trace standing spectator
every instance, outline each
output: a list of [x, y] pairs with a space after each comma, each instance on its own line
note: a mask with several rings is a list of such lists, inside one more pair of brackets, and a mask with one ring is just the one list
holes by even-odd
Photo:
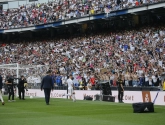
[[138, 85], [138, 77], [136, 72], [135, 71], [133, 75], [133, 79], [132, 83], [134, 87], [137, 87]]
[[91, 90], [92, 86], [90, 82], [88, 82], [87, 85], [87, 90]]
[[155, 86], [159, 86], [159, 79], [157, 73], [155, 76], [157, 80], [155, 84], [153, 85]]
[[53, 72], [52, 77], [53, 83], [53, 87], [55, 85], [56, 81], [56, 76], [55, 72]]
[[145, 86], [149, 86], [149, 75], [146, 71], [145, 76]]
[[149, 86], [152, 86], [153, 82], [152, 83], [152, 78], [153, 77], [149, 76]]
[[57, 74], [56, 79], [56, 83], [58, 86], [62, 86], [62, 78], [60, 74], [61, 73]]
[[91, 85], [94, 86], [95, 86], [96, 83], [94, 74], [92, 74], [90, 80]]
[[87, 83], [85, 77], [84, 79], [84, 75], [82, 75], [82, 85], [84, 90], [85, 90], [85, 86], [87, 86]]
[[2, 77], [0, 73], [0, 99], [2, 103], [3, 106], [5, 103], [2, 96]]
[[129, 73], [127, 71], [125, 75], [124, 74], [125, 80], [125, 86], [129, 86], [129, 78], [128, 80], [129, 76]]
[[129, 83], [128, 81], [130, 87], [131, 85], [132, 87], [132, 73], [130, 71], [128, 74], [128, 79]]
[[114, 73], [113, 75], [110, 71], [110, 85], [113, 85], [114, 75]]
[[141, 86], [145, 86], [145, 78], [144, 74], [142, 74], [139, 79], [139, 85]]
[[41, 92], [43, 88], [44, 89], [45, 99], [46, 104], [49, 105], [50, 97], [51, 88], [53, 92], [53, 81], [51, 75], [52, 75], [52, 71], [50, 69], [48, 72], [47, 70], [47, 75], [42, 79], [41, 86]]
[[115, 71], [114, 75], [113, 84], [113, 86], [117, 86], [117, 83], [118, 75]]
[[63, 74], [62, 77], [62, 86], [66, 86], [67, 85], [67, 81], [66, 83], [67, 79], [67, 75], [65, 74]]
[[157, 86], [157, 81], [158, 79], [156, 74], [154, 73], [153, 72], [152, 79], [153, 84], [151, 85], [156, 86]]
[[165, 80], [164, 78], [162, 85], [163, 91], [165, 91]]
[[78, 74], [79, 73], [75, 72], [73, 74], [73, 82], [75, 87], [78, 87], [79, 85], [78, 79], [77, 78]]

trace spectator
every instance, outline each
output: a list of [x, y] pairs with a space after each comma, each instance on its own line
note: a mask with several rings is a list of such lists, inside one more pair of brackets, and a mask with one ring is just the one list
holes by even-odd
[[123, 1], [119, 0], [104, 0], [94, 1], [96, 0], [90, 1], [86, 0], [82, 2], [79, 0], [73, 0], [67, 1], [63, 0], [65, 1], [50, 1], [47, 3], [37, 3], [22, 5], [18, 7], [20, 8], [11, 8], [2, 11], [2, 15], [0, 18], [0, 29], [8, 29], [24, 27], [32, 26], [42, 24], [50, 23], [61, 20], [68, 19], [85, 16], [89, 14], [93, 15], [94, 14], [102, 13], [104, 9], [106, 14], [110, 12], [110, 11], [114, 11], [137, 6], [141, 5], [145, 5], [147, 3], [156, 3], [160, 1], [149, 1], [143, 0], [142, 2], [137, 0], [127, 0]]
[[56, 85], [58, 86], [62, 86], [62, 78], [60, 74], [57, 74], [56, 79]]
[[92, 74], [90, 78], [90, 82], [92, 86], [95, 86], [96, 82], [95, 79], [96, 81], [94, 74]]
[[[91, 82], [94, 86], [99, 78], [93, 76], [93, 82], [90, 78], [91, 75], [98, 74], [98, 77], [102, 75], [101, 73], [102, 69], [107, 69], [107, 72], [111, 72], [109, 77], [112, 85], [116, 87], [116, 82], [118, 75], [121, 71], [125, 78], [125, 84], [128, 80], [127, 86], [137, 86], [138, 79], [141, 78], [142, 74], [145, 74], [147, 84], [142, 84], [146, 86], [150, 85], [150, 76], [154, 76], [152, 78], [154, 81], [155, 72], [159, 73], [158, 74], [159, 82], [160, 85], [161, 75], [165, 68], [164, 64], [165, 60], [164, 55], [165, 52], [164, 47], [165, 39], [164, 41], [165, 33], [164, 26], [153, 27], [149, 27], [144, 27], [128, 31], [119, 31], [108, 33], [93, 34], [86, 36], [84, 35], [77, 37], [72, 36], [72, 37], [65, 39], [55, 38], [57, 39], [42, 39], [44, 38], [36, 39], [29, 39], [21, 40], [16, 43], [15, 40], [11, 41], [8, 43], [4, 41], [0, 46], [0, 64], [18, 63], [21, 65], [44, 65], [43, 67], [39, 67], [21, 70], [21, 74], [25, 74], [27, 78], [28, 83], [40, 83], [42, 78], [44, 74], [49, 68], [55, 72], [53, 77], [55, 78], [57, 74], [61, 74], [60, 79], [56, 79], [56, 83], [60, 86], [64, 84], [66, 80], [65, 78], [67, 74], [72, 74], [74, 78], [73, 81], [78, 88], [79, 84], [77, 77], [79, 73], [85, 78], [86, 83]], [[16, 69], [0, 69], [1, 74], [5, 79], [7, 74], [11, 73], [16, 76]], [[100, 80], [104, 80], [104, 78], [99, 77]]]

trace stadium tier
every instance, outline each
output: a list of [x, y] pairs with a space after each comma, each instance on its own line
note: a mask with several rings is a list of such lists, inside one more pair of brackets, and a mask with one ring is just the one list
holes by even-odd
[[[64, 0], [45, 0], [47, 1], [40, 0], [28, 1], [30, 0], [18, 1], [14, 1], [10, 0], [12, 1], [4, 1], [0, 2], [1, 7], [0, 8], [0, 15], [1, 13], [0, 20], [0, 32], [3, 33], [8, 32], [32, 30], [37, 29], [50, 27], [54, 27], [67, 24], [74, 23], [78, 23], [83, 21], [87, 21], [97, 19], [105, 18], [109, 17], [122, 15], [130, 13], [135, 13], [141, 11], [149, 10], [157, 8], [164, 7], [165, 5], [164, 1], [160, 0], [148, 0], [150, 1], [142, 0], [127, 0], [125, 1], [119, 0], [68, 0], [70, 1]], [[10, 29], [14, 29], [17, 28], [17, 30], [8, 30]], [[43, 24], [47, 24], [48, 25], [43, 25]], [[42, 26], [37, 26], [40, 25]]]
[[[69, 74], [73, 74], [74, 80], [73, 78], [74, 86], [79, 90], [99, 90], [100, 88], [99, 84], [104, 81], [108, 81], [112, 88], [112, 90], [116, 88], [118, 75], [121, 74], [124, 78], [124, 89], [133, 91], [142, 90], [159, 90], [164, 82], [165, 65], [165, 56], [164, 58], [165, 51], [164, 47], [165, 39], [165, 27], [164, 23], [165, 19], [165, 10], [163, 1], [157, 1], [146, 4], [147, 5], [142, 4], [137, 7], [115, 10], [105, 13], [96, 13], [93, 15], [84, 15], [84, 17], [74, 17], [68, 20], [56, 20], [52, 22], [47, 21], [43, 24], [42, 20], [36, 24], [30, 25], [28, 24], [26, 28], [23, 22], [28, 19], [21, 15], [32, 17], [35, 13], [38, 17], [31, 21], [34, 22], [45, 13], [49, 16], [43, 15], [45, 19], [50, 17], [48, 12], [52, 13], [56, 13], [56, 11], [51, 11], [52, 7], [57, 1], [47, 3], [41, 4], [37, 3], [29, 5], [20, 6], [20, 8], [15, 11], [13, 9], [3, 10], [1, 17], [1, 24], [3, 24], [2, 19], [13, 19], [7, 17], [11, 15], [11, 11], [14, 16], [20, 16], [20, 21], [24, 21], [18, 25], [13, 25], [18, 23], [17, 17], [16, 17], [9, 27], [1, 30], [0, 39], [0, 71], [3, 77], [3, 82], [5, 82], [6, 76], [9, 74], [19, 77], [23, 75], [26, 77], [31, 88], [39, 88], [41, 80], [47, 70], [50, 69], [53, 71], [52, 79], [53, 78], [54, 85], [58, 90], [61, 86], [61, 89], [66, 88], [66, 81]], [[13, 68], [12, 64], [17, 64], [25, 66], [23, 69]], [[83, 5], [90, 3], [91, 7], [99, 4], [93, 4], [93, 1], [87, 1]], [[108, 5], [107, 1], [104, 1], [104, 8]], [[67, 7], [72, 4], [66, 3]], [[40, 11], [44, 12], [39, 14]], [[100, 1], [94, 1], [98, 3]], [[6, 67], [5, 65], [11, 65]], [[143, 89], [142, 87], [148, 87]]]

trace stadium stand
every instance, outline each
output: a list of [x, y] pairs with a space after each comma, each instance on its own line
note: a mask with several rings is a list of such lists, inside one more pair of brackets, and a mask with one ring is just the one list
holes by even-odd
[[[141, 86], [160, 86], [164, 78], [163, 76], [165, 67], [164, 63], [165, 59], [164, 57], [165, 51], [164, 47], [165, 37], [165, 26], [161, 24], [164, 20], [164, 8], [160, 8], [147, 12], [142, 12], [135, 14], [128, 14], [120, 16], [116, 16], [109, 18], [80, 23], [80, 24], [65, 25], [55, 28], [48, 28], [46, 27], [40, 30], [21, 32], [16, 32], [0, 34], [1, 41], [0, 54], [0, 64], [17, 63], [27, 65], [47, 65], [54, 73], [54, 80], [58, 74], [62, 76], [62, 85], [65, 86], [67, 75], [72, 73], [74, 77], [74, 82], [78, 89], [85, 89], [90, 80], [91, 77], [94, 78], [94, 84], [108, 79], [115, 90], [117, 73], [122, 73], [129, 84], [125, 83], [125, 87], [126, 85], [128, 90], [131, 85], [141, 90]], [[58, 8], [62, 8], [67, 5], [68, 8], [64, 8], [64, 10], [52, 11], [54, 4], [55, 6], [58, 2], [56, 1], [45, 4], [33, 4], [29, 6], [22, 6], [18, 9], [15, 10], [11, 9], [8, 10], [9, 13], [3, 13], [1, 17], [1, 27], [4, 28], [2, 25], [13, 19], [11, 18], [6, 18], [11, 14], [16, 17], [14, 23], [10, 23], [11, 25], [6, 25], [7, 29], [20, 27], [28, 26], [57, 21], [59, 18], [51, 18], [54, 13], [66, 11], [71, 5], [79, 6], [78, 1], [69, 1]], [[41, 68], [36, 71], [34, 70], [27, 71], [23, 69], [22, 74], [26, 74], [26, 78], [34, 74], [42, 76], [46, 69]], [[97, 7], [99, 2], [106, 8], [108, 4], [113, 5], [113, 0], [111, 4], [106, 1], [92, 1], [88, 0], [83, 5], [90, 3], [90, 7]], [[12, 75], [16, 75], [14, 70], [1, 69], [4, 80], [9, 71]], [[121, 5], [128, 4], [127, 8], [137, 5], [127, 3], [131, 1], [125, 1]], [[38, 19], [42, 17], [46, 18], [46, 22]], [[67, 17], [65, 12], [64, 17], [72, 18], [72, 16]], [[20, 23], [19, 21], [17, 16], [20, 16]], [[152, 3], [161, 1], [151, 1]], [[114, 5], [118, 7], [119, 3]], [[136, 19], [138, 14], [138, 22]], [[89, 12], [85, 14], [90, 14], [90, 10]], [[27, 15], [24, 17], [21, 15]], [[29, 20], [30, 17], [33, 20]]]
[[19, 5], [19, 0], [18, 3], [18, 8], [9, 8], [1, 12], [0, 21], [0, 29], [10, 29], [14, 28], [27, 27], [42, 24], [51, 23], [56, 21], [65, 20], [69, 19], [82, 17], [84, 16], [97, 14], [104, 13], [108, 13], [119, 10], [132, 8], [134, 7], [143, 6], [147, 4], [154, 4], [162, 1], [160, 0], [55, 0], [47, 3], [32, 2], [31, 4]]

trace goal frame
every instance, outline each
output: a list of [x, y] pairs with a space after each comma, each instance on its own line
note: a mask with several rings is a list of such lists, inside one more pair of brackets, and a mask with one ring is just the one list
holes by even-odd
[[[24, 69], [36, 68], [36, 67], [40, 68], [38, 67], [44, 67], [47, 65], [25, 65], [17, 63], [12, 63], [8, 64], [2, 64], [0, 65], [0, 69], [12, 69], [10, 70], [15, 69], [16, 70], [16, 74], [17, 76], [15, 77], [19, 78], [19, 70]], [[13, 66], [15, 67], [12, 67]]]
[[[8, 64], [0, 64], [0, 69], [7, 69], [12, 70], [12, 69], [16, 70], [16, 77], [19, 78], [20, 76], [19, 77], [20, 73], [19, 75], [19, 70], [34, 68], [46, 67], [47, 69], [47, 65], [25, 65], [17, 63], [12, 63]], [[18, 88], [16, 88], [16, 97], [18, 97]], [[18, 78], [16, 81], [18, 85]]]

